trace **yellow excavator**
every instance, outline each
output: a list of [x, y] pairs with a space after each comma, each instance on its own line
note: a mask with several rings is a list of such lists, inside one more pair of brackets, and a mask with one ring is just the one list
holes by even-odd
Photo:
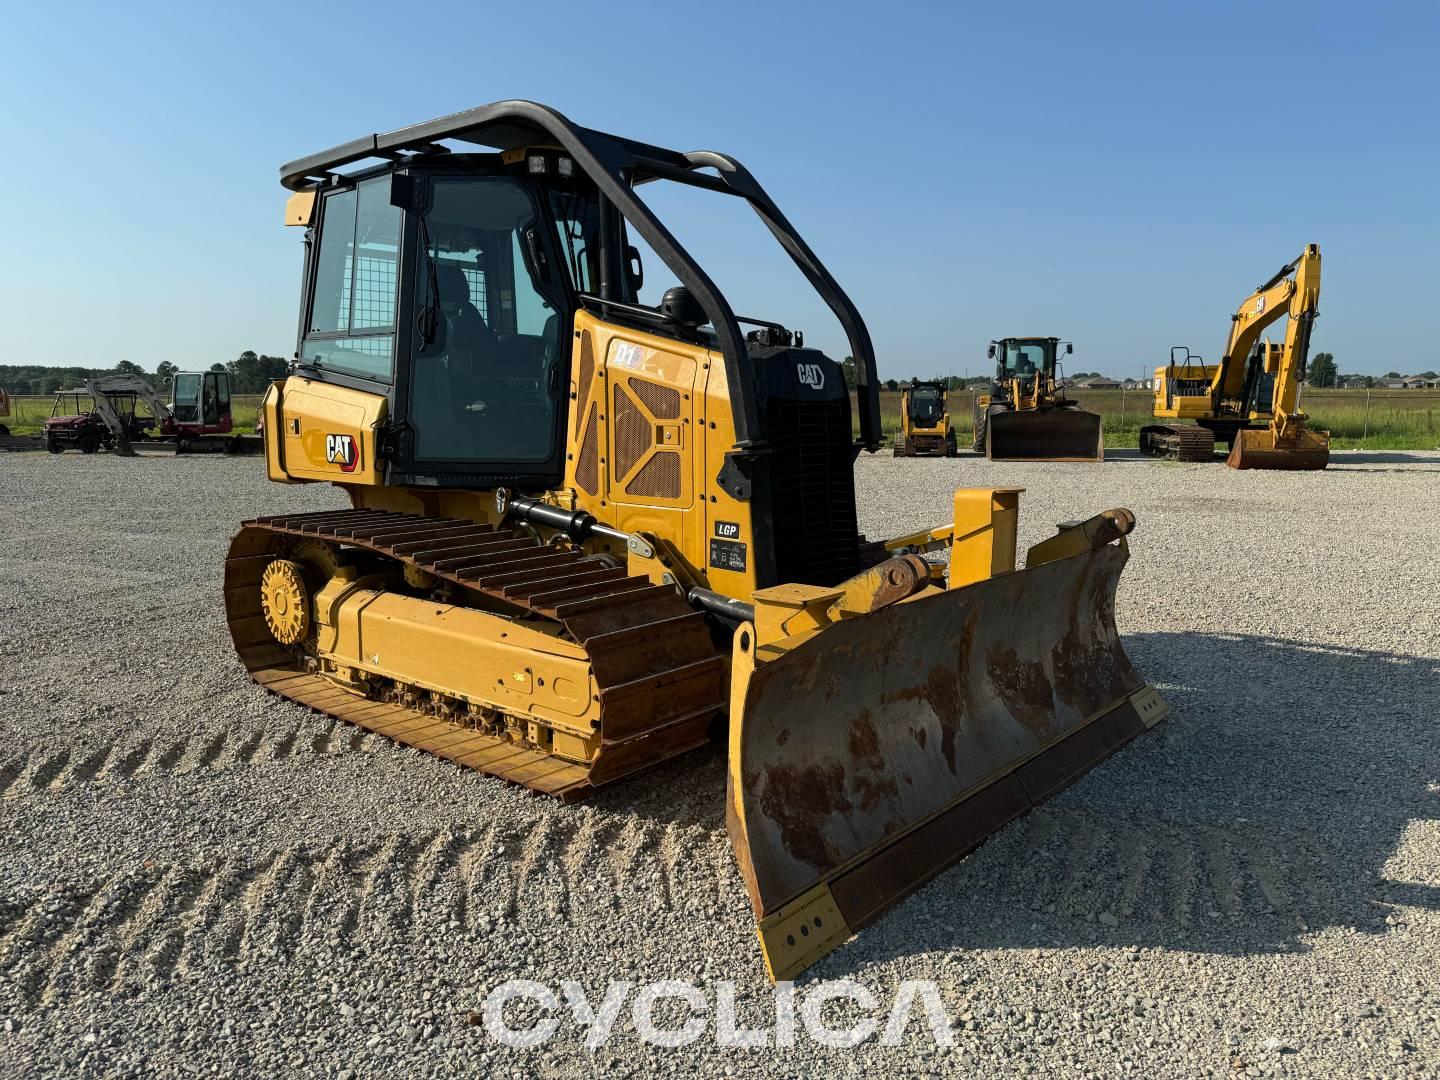
[[[283, 166], [287, 222], [306, 230], [298, 354], [289, 378], [270, 387], [262, 403], [268, 476], [279, 483], [332, 482], [349, 493], [351, 509], [260, 517], [242, 524], [225, 561], [224, 603], [241, 662], [266, 690], [464, 766], [568, 801], [719, 737], [728, 743], [727, 824], [772, 978], [791, 978], [1001, 828], [1162, 718], [1167, 707], [1125, 657], [1112, 612], [1134, 516], [1119, 508], [1067, 523], [1018, 558], [1018, 488], [957, 490], [945, 525], [875, 542], [857, 531], [853, 459], [882, 445], [876, 363], [865, 323], [834, 279], [750, 173], [733, 158], [710, 150], [684, 153], [578, 126], [539, 103], [506, 101], [342, 145]], [[779, 323], [741, 317], [641, 196], [672, 182], [747, 202], [837, 317], [858, 370], [859, 440], [841, 366]], [[647, 305], [637, 238], [679, 283]]]
[[[1060, 339], [1053, 337], [1010, 337], [990, 342], [986, 355], [997, 363], [989, 394], [977, 395], [974, 408], [974, 451], [994, 460], [1103, 461], [1102, 417], [1081, 409], [1078, 402], [1067, 397], [1058, 370]], [[1073, 343], [1063, 342], [1067, 354], [1073, 353]]]
[[936, 381], [924, 382], [914, 380], [903, 388], [900, 408], [901, 430], [894, 440], [893, 457], [931, 456], [955, 457], [957, 453], [957, 442], [947, 405], [947, 391], [944, 383]]
[[[1229, 444], [1228, 465], [1233, 468], [1313, 470], [1326, 468], [1329, 456], [1329, 433], [1311, 428], [1300, 403], [1314, 320], [1318, 316], [1321, 258], [1317, 245], [1309, 244], [1300, 255], [1245, 298], [1232, 318], [1229, 336], [1219, 365], [1209, 365], [1183, 345], [1172, 349], [1169, 365], [1154, 370], [1154, 417], [1194, 422], [1142, 427], [1139, 448], [1146, 454], [1185, 461], [1212, 461], [1217, 440]], [[1285, 342], [1274, 343], [1260, 337], [1268, 326], [1288, 315]]]

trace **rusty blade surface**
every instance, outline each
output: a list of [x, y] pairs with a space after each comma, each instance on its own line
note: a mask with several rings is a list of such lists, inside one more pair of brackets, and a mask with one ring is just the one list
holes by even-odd
[[[822, 883], [838, 884], [835, 895], [853, 929], [946, 866], [992, 831], [1060, 788], [1143, 728], [1128, 701], [1146, 686], [1123, 651], [1113, 617], [1114, 595], [1128, 551], [1114, 545], [835, 624], [776, 660], [758, 665], [748, 685], [738, 731], [731, 732], [730, 834], [758, 919]], [[866, 898], [847, 912], [841, 887], [866, 876]], [[961, 818], [977, 817], [958, 828], [932, 828], [963, 801]], [[1016, 806], [978, 812], [991, 788]]]
[[1238, 430], [1226, 463], [1234, 469], [1317, 470], [1327, 468], [1329, 457], [1329, 433], [1303, 429], [1292, 442], [1278, 443], [1270, 429]]
[[1068, 409], [1021, 411], [1000, 411], [989, 414], [987, 435], [987, 458], [999, 460], [1103, 461], [1102, 421], [1098, 414]]

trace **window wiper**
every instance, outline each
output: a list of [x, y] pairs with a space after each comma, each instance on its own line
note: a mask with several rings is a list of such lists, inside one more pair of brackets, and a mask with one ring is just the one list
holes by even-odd
[[416, 315], [416, 327], [423, 343], [427, 347], [434, 343], [437, 335], [440, 315], [439, 300], [438, 261], [431, 251], [431, 242], [427, 224], [422, 216], [419, 223], [419, 237], [422, 251], [424, 255], [428, 297], [425, 305]]

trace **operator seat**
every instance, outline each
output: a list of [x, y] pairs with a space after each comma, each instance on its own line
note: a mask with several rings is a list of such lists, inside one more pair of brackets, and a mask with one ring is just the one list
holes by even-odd
[[496, 338], [484, 318], [470, 300], [468, 281], [459, 266], [442, 264], [436, 268], [438, 299], [447, 324], [445, 351], [451, 359], [450, 367], [454, 371], [458, 359], [463, 366], [473, 367], [494, 356], [496, 348]]

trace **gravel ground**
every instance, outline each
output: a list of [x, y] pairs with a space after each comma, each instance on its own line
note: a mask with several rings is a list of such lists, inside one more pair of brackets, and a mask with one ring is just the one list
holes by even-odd
[[1440, 1076], [1440, 454], [1355, 452], [1318, 474], [1238, 473], [1219, 466], [1157, 464], [1119, 453], [1101, 468], [868, 458], [857, 465], [863, 529], [878, 537], [945, 520], [954, 486], [1024, 484], [1022, 540], [1033, 543], [1057, 521], [1124, 504], [1139, 518], [1117, 612], [1131, 659], [1172, 703], [1171, 717], [1042, 809], [1010, 827], [821, 964], [797, 988], [801, 997], [821, 979], [855, 978], [888, 1005], [902, 979], [934, 979], [953, 1027], [953, 1047], [938, 1047], [917, 1013], [899, 1047], [824, 1048], [801, 1035], [790, 1049], [720, 1048], [709, 1033], [679, 1049], [638, 1040], [627, 1007], [609, 1043], [590, 1051], [574, 1023], [534, 1050], [499, 1046], [475, 1020], [487, 993], [507, 979], [576, 980], [598, 1001], [611, 981], [690, 980], [713, 1002], [720, 981], [733, 980], [742, 1023], [774, 1023], [747, 903], [724, 836], [722, 752], [708, 749], [568, 808], [348, 729], [251, 686], [233, 658], [219, 608], [219, 567], [235, 522], [258, 513], [342, 505], [331, 488], [269, 485], [255, 460], [3, 455], [0, 473], [0, 1074], [417, 1076], [482, 1071], [500, 1075], [857, 1075], [868, 1070], [986, 1076]]

